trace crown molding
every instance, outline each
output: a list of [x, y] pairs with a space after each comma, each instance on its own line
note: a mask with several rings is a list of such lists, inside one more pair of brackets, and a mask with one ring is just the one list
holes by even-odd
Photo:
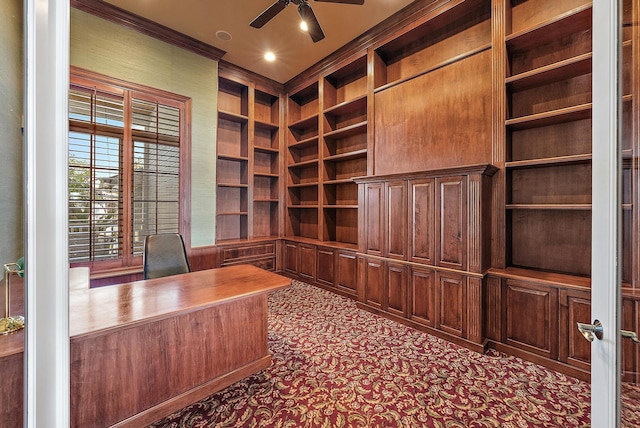
[[70, 0], [70, 6], [74, 8], [136, 31], [167, 43], [216, 61], [220, 60], [226, 52], [211, 45], [204, 43], [182, 33], [176, 31], [143, 17], [131, 13], [125, 10], [100, 0]]

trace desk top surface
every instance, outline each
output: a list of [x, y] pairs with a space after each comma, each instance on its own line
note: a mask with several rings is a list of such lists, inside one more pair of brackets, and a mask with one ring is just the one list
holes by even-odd
[[277, 274], [249, 265], [237, 265], [222, 268], [200, 271], [179, 275], [107, 286], [90, 289], [70, 290], [70, 316], [69, 325], [71, 341], [79, 340], [89, 335], [100, 334], [129, 325], [157, 320], [221, 304], [245, 297], [268, 293], [289, 286], [291, 280]]

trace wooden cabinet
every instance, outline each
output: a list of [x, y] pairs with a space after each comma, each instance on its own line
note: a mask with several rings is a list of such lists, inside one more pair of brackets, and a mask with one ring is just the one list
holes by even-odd
[[431, 327], [435, 327], [436, 312], [435, 271], [427, 268], [419, 267], [412, 267], [410, 272], [409, 293], [409, 297], [410, 319], [418, 323]]
[[316, 269], [317, 273], [316, 282], [332, 287], [335, 285], [336, 271], [336, 262], [335, 249], [320, 247], [317, 250], [317, 265]]
[[284, 240], [282, 245], [283, 273], [293, 278], [316, 285], [355, 299], [357, 295], [357, 283], [358, 267], [355, 247], [346, 248], [338, 245], [327, 245], [315, 240], [299, 238], [295, 240], [291, 239]]
[[449, 177], [437, 177], [436, 182], [436, 199], [438, 203], [436, 210], [436, 223], [438, 230], [436, 237], [436, 249], [437, 265], [454, 269], [466, 270], [467, 242], [467, 220], [468, 216], [467, 209], [467, 176], [451, 176]]
[[300, 278], [304, 280], [314, 282], [316, 278], [316, 246], [308, 244], [299, 244], [299, 251], [300, 261], [299, 265], [300, 269], [299, 272]]
[[387, 257], [402, 260], [406, 259], [407, 251], [407, 235], [407, 181], [399, 180], [401, 181], [391, 181], [386, 184], [386, 200], [385, 204], [386, 208], [385, 225], [384, 235], [386, 239], [385, 253]]
[[[364, 271], [360, 278], [359, 293], [363, 307], [378, 310], [407, 319], [411, 323], [481, 351], [486, 343], [484, 335], [484, 274], [490, 265], [490, 226], [491, 176], [497, 169], [489, 165], [476, 165], [467, 167], [358, 178], [361, 215], [365, 223], [360, 229], [360, 248], [366, 261], [362, 267]], [[380, 270], [384, 281], [380, 282]]]
[[421, 179], [409, 180], [409, 195], [410, 199], [409, 210], [410, 215], [409, 220], [409, 247], [408, 251], [410, 261], [420, 263], [431, 265], [435, 265], [435, 179], [431, 178], [429, 179]]
[[460, 337], [465, 337], [466, 327], [466, 310], [467, 306], [466, 297], [466, 278], [461, 275], [443, 272], [437, 273], [436, 293], [437, 299], [437, 327], [442, 330]]
[[337, 256], [336, 275], [336, 282], [335, 284], [337, 288], [355, 297], [357, 293], [357, 262], [356, 253], [353, 251], [338, 250]]
[[220, 267], [242, 264], [251, 264], [266, 270], [275, 271], [277, 267], [276, 261], [279, 244], [277, 240], [255, 240], [255, 241], [232, 244], [225, 244], [218, 246], [220, 261]]
[[576, 323], [591, 323], [591, 296], [589, 290], [569, 290], [563, 289], [559, 291], [560, 308], [559, 315], [559, 335], [560, 339], [559, 354], [559, 361], [576, 366], [585, 370], [589, 370], [590, 366], [591, 345], [576, 328]]
[[558, 313], [557, 309], [558, 299], [557, 289], [539, 284], [524, 283], [514, 280], [506, 280], [506, 290], [505, 309], [506, 317], [505, 322], [506, 334], [505, 339], [506, 343], [531, 352], [536, 353], [551, 359], [557, 358], [558, 352], [557, 334], [558, 330]]
[[244, 73], [239, 73], [229, 65], [221, 66], [219, 73], [217, 146], [216, 240], [220, 242], [232, 240], [243, 240], [259, 237], [278, 237], [280, 233], [279, 221], [281, 160], [280, 155], [280, 95], [284, 88], [274, 87], [265, 87]]

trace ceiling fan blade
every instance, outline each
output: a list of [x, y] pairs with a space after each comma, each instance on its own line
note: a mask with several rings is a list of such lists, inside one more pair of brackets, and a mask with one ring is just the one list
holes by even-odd
[[364, 4], [364, 0], [316, 0], [314, 1], [323, 2], [338, 3], [347, 4], [358, 5], [362, 5]]
[[325, 35], [310, 5], [305, 1], [304, 1], [299, 4], [298, 8], [298, 12], [302, 20], [306, 22], [308, 27], [308, 32], [314, 43], [319, 41], [325, 38]]
[[249, 25], [255, 28], [260, 28], [273, 18], [285, 8], [288, 4], [286, 0], [278, 0], [268, 8], [252, 21]]

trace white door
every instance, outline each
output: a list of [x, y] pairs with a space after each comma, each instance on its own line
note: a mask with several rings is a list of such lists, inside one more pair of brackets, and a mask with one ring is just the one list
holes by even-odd
[[[639, 299], [626, 297], [622, 306], [622, 288], [628, 289], [627, 295], [634, 296], [634, 287], [639, 287], [638, 274], [639, 263], [634, 263], [639, 251], [631, 243], [638, 242], [640, 218], [637, 212], [640, 199], [637, 159], [639, 144], [638, 117], [640, 94], [638, 72], [629, 72], [639, 65], [638, 32], [639, 1], [635, 0], [593, 0], [593, 94], [592, 185], [592, 319], [601, 321], [602, 327], [598, 334], [585, 333], [586, 337], [594, 338], [591, 350], [591, 418], [593, 428], [625, 427], [640, 426], [640, 391], [637, 387], [640, 346], [632, 341], [633, 331], [640, 326], [638, 317]], [[621, 330], [622, 324], [631, 331]], [[621, 384], [624, 395], [621, 401]]]

